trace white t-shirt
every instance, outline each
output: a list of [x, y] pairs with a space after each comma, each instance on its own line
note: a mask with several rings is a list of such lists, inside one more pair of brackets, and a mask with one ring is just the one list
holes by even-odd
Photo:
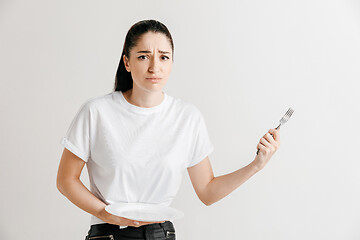
[[[70, 125], [65, 137], [61, 139], [61, 144], [73, 153], [86, 162], [89, 176], [90, 190], [94, 195], [107, 204], [119, 202], [159, 204], [169, 206], [176, 195], [180, 186], [183, 174], [186, 169], [200, 162], [214, 150], [214, 146], [210, 140], [204, 118], [196, 106], [180, 99], [168, 95], [163, 91], [165, 97], [159, 105], [149, 108], [142, 108], [127, 102], [120, 90], [105, 95], [88, 99], [80, 108]], [[90, 224], [106, 223], [92, 214]]]

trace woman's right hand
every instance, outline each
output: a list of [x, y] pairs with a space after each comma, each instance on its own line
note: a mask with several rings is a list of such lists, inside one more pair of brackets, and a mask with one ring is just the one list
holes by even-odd
[[151, 224], [156, 223], [163, 223], [166, 221], [148, 222], [135, 220], [122, 217], [114, 215], [106, 211], [104, 206], [104, 208], [100, 211], [99, 216], [99, 218], [107, 223], [122, 226], [128, 226], [139, 227], [143, 225]]

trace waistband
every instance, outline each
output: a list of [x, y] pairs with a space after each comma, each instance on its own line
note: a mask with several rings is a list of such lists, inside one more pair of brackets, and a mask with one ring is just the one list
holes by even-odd
[[[163, 223], [156, 223], [144, 225], [140, 226], [141, 227], [128, 226], [125, 228], [122, 229], [132, 228], [141, 230], [146, 229], [158, 229], [163, 227], [166, 228], [173, 228], [173, 223], [170, 221], [166, 221]], [[102, 231], [106, 231], [119, 230], [121, 226], [107, 223], [99, 223], [101, 224], [97, 224], [91, 225], [91, 229]]]

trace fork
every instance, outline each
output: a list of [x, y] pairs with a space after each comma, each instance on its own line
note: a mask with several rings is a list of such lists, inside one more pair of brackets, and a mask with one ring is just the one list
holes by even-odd
[[[285, 114], [280, 120], [280, 124], [275, 128], [276, 130], [280, 128], [280, 126], [284, 124], [288, 121], [292, 114], [293, 114], [294, 110], [290, 107]], [[256, 153], [257, 155], [259, 151], [259, 148]], [[273, 136], [272, 133], [271, 135]]]

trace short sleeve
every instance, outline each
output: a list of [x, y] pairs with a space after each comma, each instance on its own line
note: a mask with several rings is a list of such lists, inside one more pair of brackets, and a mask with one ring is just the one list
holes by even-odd
[[89, 102], [85, 102], [80, 108], [71, 123], [69, 127], [65, 136], [61, 140], [61, 144], [70, 151], [84, 161], [87, 162], [90, 156], [90, 127], [91, 114], [90, 109]]
[[205, 121], [203, 115], [199, 111], [199, 116], [197, 121], [194, 142], [191, 154], [190, 155], [190, 160], [187, 167], [191, 167], [199, 163], [200, 162], [214, 150], [214, 146], [211, 141], [209, 135]]

